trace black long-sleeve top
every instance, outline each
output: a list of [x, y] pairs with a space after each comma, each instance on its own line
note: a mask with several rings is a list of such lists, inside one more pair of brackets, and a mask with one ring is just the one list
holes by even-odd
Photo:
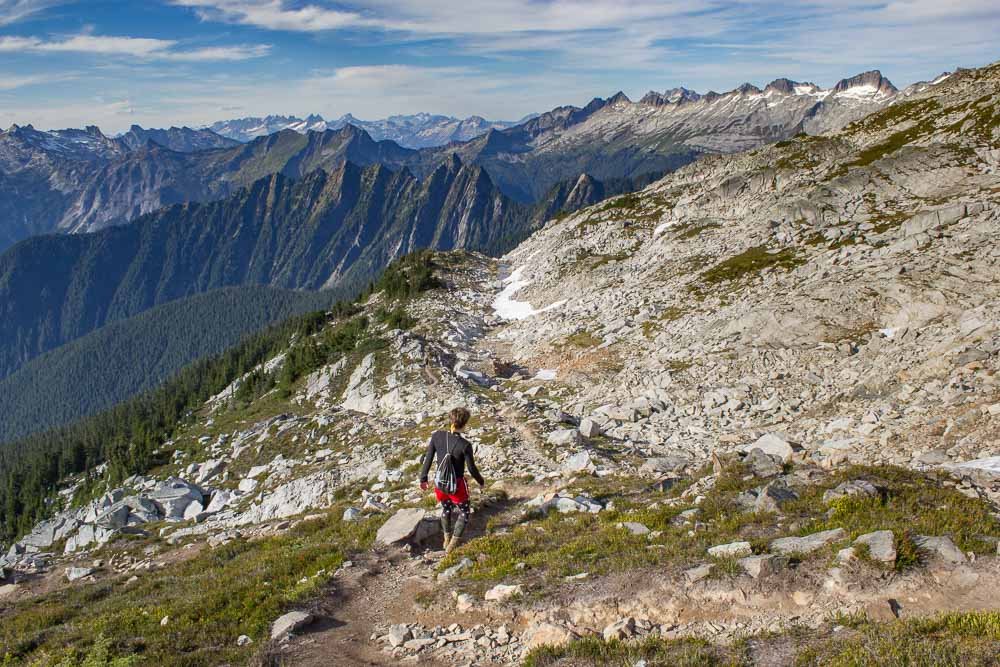
[[454, 434], [447, 431], [436, 431], [430, 438], [424, 458], [420, 478], [420, 482], [427, 482], [430, 469], [435, 459], [440, 462], [450, 452], [457, 477], [463, 477], [467, 464], [470, 475], [481, 485], [486, 484], [475, 463], [473, 449], [473, 445], [458, 434]]

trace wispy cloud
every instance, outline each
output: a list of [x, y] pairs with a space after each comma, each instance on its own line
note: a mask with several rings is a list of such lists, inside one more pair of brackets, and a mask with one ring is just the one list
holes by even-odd
[[76, 77], [69, 75], [22, 75], [0, 74], [0, 91], [9, 91], [31, 86], [51, 84], [57, 82], [70, 80]]
[[270, 29], [303, 32], [318, 32], [368, 24], [363, 16], [357, 13], [312, 5], [291, 8], [282, 0], [174, 0], [174, 4], [197, 9], [201, 17], [207, 20], [221, 20]]
[[246, 45], [177, 50], [178, 41], [152, 38], [82, 34], [55, 40], [47, 40], [35, 37], [0, 36], [0, 52], [75, 53], [111, 56], [129, 56], [141, 59], [153, 59], [194, 62], [247, 60], [264, 56], [270, 52], [270, 45]]
[[63, 0], [0, 0], [0, 26], [4, 26], [12, 24], [25, 19], [46, 9], [55, 5], [62, 4]]

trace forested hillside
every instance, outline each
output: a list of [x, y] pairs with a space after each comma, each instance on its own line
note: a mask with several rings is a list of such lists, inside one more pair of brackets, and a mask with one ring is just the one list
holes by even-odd
[[202, 357], [221, 353], [248, 335], [295, 315], [328, 307], [341, 292], [301, 292], [259, 286], [222, 289], [168, 303], [126, 320], [110, 324], [90, 334], [39, 357], [0, 382], [0, 443], [85, 417], [157, 386], [177, 370]]

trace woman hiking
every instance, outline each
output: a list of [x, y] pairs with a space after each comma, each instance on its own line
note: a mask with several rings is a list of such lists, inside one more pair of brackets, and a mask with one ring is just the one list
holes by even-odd
[[[425, 490], [429, 489], [428, 476], [433, 461], [437, 459], [437, 472], [435, 476], [435, 494], [441, 505], [441, 523], [444, 534], [444, 548], [449, 554], [458, 544], [468, 522], [471, 509], [468, 487], [464, 475], [466, 464], [471, 475], [482, 488], [485, 482], [475, 463], [472, 444], [460, 435], [471, 416], [466, 408], [455, 408], [449, 412], [450, 430], [434, 432], [429, 441], [420, 476], [420, 489]], [[453, 527], [452, 514], [457, 508], [458, 515]]]

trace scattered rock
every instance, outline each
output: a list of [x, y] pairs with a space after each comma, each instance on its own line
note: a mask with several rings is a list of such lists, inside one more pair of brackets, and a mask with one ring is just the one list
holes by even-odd
[[410, 627], [404, 624], [398, 624], [390, 627], [389, 631], [387, 634], [387, 640], [391, 647], [398, 647], [403, 645], [408, 641], [414, 638]]
[[624, 640], [634, 637], [636, 633], [636, 624], [635, 619], [630, 617], [625, 619], [620, 620], [604, 628], [602, 634], [605, 641]]
[[463, 558], [460, 562], [438, 574], [437, 578], [439, 582], [445, 582], [453, 578], [473, 565], [473, 561], [468, 558]]
[[710, 576], [713, 569], [713, 564], [704, 564], [685, 570], [684, 574], [685, 579], [690, 583], [696, 583]]
[[833, 530], [824, 531], [801, 537], [787, 537], [777, 539], [771, 542], [770, 548], [772, 552], [783, 555], [808, 554], [816, 551], [826, 546], [845, 539], [848, 535], [841, 527]]
[[278, 641], [299, 630], [313, 621], [313, 617], [310, 613], [299, 611], [293, 611], [285, 614], [280, 617], [273, 623], [270, 636], [272, 641]]
[[828, 504], [838, 499], [845, 497], [873, 497], [879, 494], [876, 487], [868, 481], [862, 480], [852, 480], [843, 482], [835, 487], [824, 492], [823, 498], [823, 502]]
[[756, 477], [765, 478], [773, 477], [780, 474], [783, 470], [782, 463], [780, 457], [771, 455], [758, 448], [750, 449], [750, 451], [744, 460], [744, 464]]
[[579, 434], [586, 438], [594, 438], [600, 436], [602, 432], [601, 426], [595, 421], [589, 418], [585, 418], [580, 422], [579, 429]]
[[551, 432], [547, 438], [548, 443], [556, 447], [578, 444], [581, 440], [580, 432], [573, 427], [572, 429], [562, 429]]
[[789, 463], [795, 452], [793, 445], [782, 436], [775, 433], [767, 433], [761, 437], [751, 445], [750, 450], [757, 449], [761, 450], [766, 454], [778, 457], [784, 463]]
[[487, 591], [484, 597], [485, 601], [499, 602], [503, 602], [515, 597], [523, 594], [523, 589], [522, 585], [509, 585], [499, 584]]
[[620, 525], [634, 535], [638, 536], [650, 534], [650, 529], [643, 524], [636, 522], [625, 522]]
[[743, 541], [713, 546], [707, 549], [708, 555], [717, 558], [738, 558], [752, 555], [752, 545], [748, 542]]
[[854, 545], [867, 545], [870, 557], [876, 561], [887, 564], [895, 564], [897, 554], [895, 546], [895, 540], [893, 532], [888, 530], [883, 530], [861, 535], [855, 540]]
[[780, 513], [782, 507], [787, 503], [798, 499], [798, 494], [791, 490], [786, 483], [780, 480], [775, 480], [762, 488], [758, 494], [754, 503], [754, 510], [759, 513]]
[[967, 559], [965, 555], [954, 543], [948, 536], [915, 536], [914, 542], [918, 548], [941, 560], [952, 563], [964, 563]]
[[740, 565], [746, 573], [755, 579], [763, 578], [777, 573], [787, 567], [788, 559], [782, 556], [778, 556], [770, 554], [764, 554], [745, 557], [739, 560]]
[[584, 451], [574, 454], [566, 459], [561, 467], [564, 472], [593, 472], [596, 467], [589, 452]]
[[237, 640], [237, 646], [243, 647], [252, 644], [253, 640], [247, 635], [240, 635]]
[[66, 569], [65, 575], [68, 581], [74, 582], [91, 575], [96, 571], [92, 568], [84, 567], [71, 567]]

